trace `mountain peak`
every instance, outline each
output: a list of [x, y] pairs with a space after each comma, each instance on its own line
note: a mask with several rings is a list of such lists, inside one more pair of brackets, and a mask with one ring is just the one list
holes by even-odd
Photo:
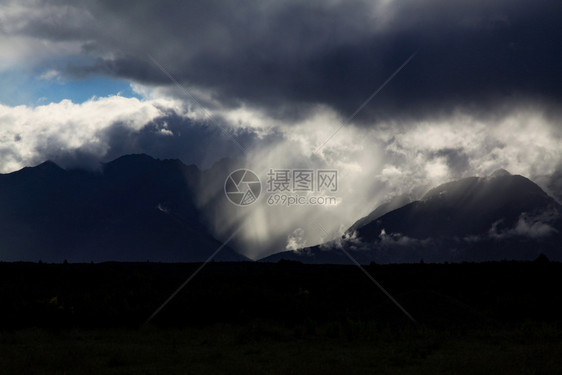
[[42, 175], [47, 175], [51, 174], [57, 176], [61, 174], [67, 172], [54, 162], [49, 160], [33, 167], [25, 167], [18, 171], [12, 172], [7, 175], [20, 176], [37, 176], [37, 174]]
[[[28, 167], [7, 176], [0, 174], [0, 236], [1, 241], [0, 260], [5, 261], [28, 260], [61, 261], [66, 258], [70, 261], [143, 261], [148, 259], [158, 261], [202, 262], [209, 257], [209, 251], [222, 245], [200, 220], [203, 214], [196, 201], [197, 188], [201, 173], [195, 168], [183, 167], [179, 160], [161, 161], [143, 154], [125, 156], [105, 164], [103, 173], [80, 173], [75, 170], [68, 172], [49, 161], [35, 167]], [[217, 256], [219, 261], [248, 259], [226, 246]]]
[[54, 162], [50, 160], [48, 160], [36, 166], [35, 168], [46, 170], [50, 169], [51, 170], [58, 170], [62, 169], [61, 167]]
[[341, 249], [346, 248], [361, 262], [374, 261], [378, 263], [415, 262], [422, 258], [433, 262], [456, 261], [485, 261], [506, 259], [529, 260], [535, 259], [540, 251], [552, 259], [562, 259], [560, 247], [562, 228], [562, 207], [533, 182], [525, 177], [511, 174], [503, 168], [486, 177], [469, 177], [439, 185], [426, 193], [422, 199], [392, 209], [381, 215], [374, 212], [351, 227], [347, 234], [354, 233], [353, 239], [343, 238], [341, 242], [324, 244], [320, 252], [320, 246], [306, 249], [310, 256], [304, 257], [294, 253], [281, 253], [266, 259], [271, 260], [287, 257], [308, 263], [341, 262], [346, 260], [337, 258]]
[[108, 163], [108, 164], [112, 163], [133, 162], [148, 162], [156, 160], [152, 157], [146, 154], [142, 153], [138, 154], [130, 154], [124, 155]]
[[498, 177], [511, 176], [511, 173], [506, 170], [502, 168], [500, 168], [492, 173], [489, 177], [492, 178]]

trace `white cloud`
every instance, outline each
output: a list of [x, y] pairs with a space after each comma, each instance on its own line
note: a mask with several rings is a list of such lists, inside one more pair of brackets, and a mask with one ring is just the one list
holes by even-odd
[[305, 238], [305, 233], [303, 229], [301, 228], [296, 228], [287, 238], [287, 242], [286, 249], [289, 250], [296, 251], [305, 247], [306, 247], [307, 242]]
[[432, 180], [442, 181], [444, 178], [448, 177], [449, 172], [446, 164], [444, 163], [442, 158], [440, 158], [427, 163], [425, 164], [425, 170], [429, 179]]
[[553, 210], [554, 211], [548, 211], [533, 215], [522, 213], [514, 227], [503, 230], [498, 230], [498, 226], [503, 222], [501, 220], [493, 224], [488, 233], [490, 237], [498, 239], [516, 237], [526, 237], [535, 239], [549, 236], [558, 231], [549, 224], [559, 215], [558, 212]]
[[[557, 164], [562, 158], [562, 141], [557, 134], [557, 125], [539, 110], [521, 110], [515, 109], [502, 117], [488, 120], [479, 119], [464, 113], [458, 113], [450, 117], [437, 120], [408, 124], [396, 133], [386, 148], [387, 156], [396, 161], [395, 167], [417, 180], [419, 184], [427, 183], [434, 184], [454, 178], [453, 171], [439, 151], [455, 150], [466, 156], [468, 163], [465, 170], [461, 171], [463, 176], [474, 175], [485, 176], [497, 169], [504, 168], [512, 173], [531, 177], [541, 174], [551, 174], [555, 169]], [[390, 162], [386, 168], [393, 167]]]
[[49, 69], [51, 70], [48, 70], [39, 76], [39, 79], [44, 80], [55, 80], [59, 81], [62, 79], [59, 71], [53, 69]]
[[163, 115], [163, 109], [172, 110], [182, 114], [181, 106], [179, 102], [164, 99], [143, 101], [135, 98], [128, 98], [120, 96], [112, 96], [100, 98], [93, 98], [81, 104], [77, 104], [67, 100], [34, 107], [22, 106], [12, 107], [0, 104], [0, 136], [2, 156], [0, 160], [0, 171], [5, 173], [43, 161], [45, 157], [44, 153], [62, 153], [74, 150], [81, 150], [93, 154], [102, 159], [108, 150], [108, 145], [101, 136], [103, 131], [115, 124], [119, 123], [133, 130], [138, 131], [155, 118]]
[[2, 59], [0, 59], [0, 72], [12, 70], [15, 68], [20, 69], [31, 69], [42, 64], [47, 60], [57, 59], [63, 56], [77, 56], [80, 52], [81, 47], [80, 43], [69, 41], [62, 41], [58, 42], [48, 41], [43, 41], [35, 38], [24, 36], [8, 36], [0, 34], [0, 51], [2, 51]]

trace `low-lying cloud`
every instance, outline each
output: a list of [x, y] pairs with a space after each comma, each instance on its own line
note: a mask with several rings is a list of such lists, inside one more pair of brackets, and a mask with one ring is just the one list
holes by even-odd
[[538, 239], [547, 237], [557, 232], [557, 230], [552, 226], [552, 222], [559, 217], [559, 213], [554, 210], [532, 215], [525, 213], [521, 214], [518, 220], [512, 228], [498, 229], [501, 222], [497, 222], [493, 224], [489, 231], [489, 237], [493, 239], [501, 239], [517, 237], [524, 237], [534, 239]]

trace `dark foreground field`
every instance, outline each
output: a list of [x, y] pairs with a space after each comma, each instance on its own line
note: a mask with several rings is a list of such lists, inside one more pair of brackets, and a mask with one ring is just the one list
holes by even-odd
[[146, 326], [143, 321], [200, 265], [141, 263], [61, 264], [0, 263], [0, 374], [200, 374], [211, 373], [250, 374], [254, 373], [365, 374], [375, 373], [432, 374], [516, 373], [523, 374], [546, 374], [562, 372], [562, 264], [544, 261], [524, 263], [373, 265], [365, 268], [416, 318], [417, 324], [410, 322], [360, 270], [353, 266], [316, 266], [291, 263], [274, 264], [246, 263], [211, 263]]

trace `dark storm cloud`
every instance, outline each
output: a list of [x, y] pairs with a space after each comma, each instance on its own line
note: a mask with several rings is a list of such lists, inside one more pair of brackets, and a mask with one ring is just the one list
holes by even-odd
[[375, 6], [376, 2], [331, 2], [319, 1], [297, 2], [207, 2], [137, 1], [133, 4], [110, 1], [68, 3], [88, 12], [82, 17], [88, 36], [81, 32], [76, 34], [77, 25], [44, 21], [24, 28], [26, 33], [54, 39], [75, 38], [83, 42], [83, 50], [97, 59], [87, 66], [71, 65], [66, 71], [73, 75], [101, 73], [152, 84], [171, 85], [169, 79], [150, 63], [145, 54], [150, 53], [181, 82], [210, 90], [224, 105], [235, 107], [242, 102], [268, 110], [271, 116], [284, 118], [297, 117], [311, 104], [327, 104], [346, 117], [415, 51], [420, 50], [414, 59], [358, 117], [362, 120], [446, 114], [458, 107], [484, 114], [505, 102], [537, 101], [557, 104], [562, 97], [562, 50], [561, 3], [557, 1], [454, 1], [435, 0], [422, 2], [407, 1]]
[[134, 56], [128, 56], [112, 59], [105, 59], [99, 58], [89, 65], [78, 65], [75, 63], [68, 63], [64, 69], [65, 74], [71, 78], [79, 79], [84, 78], [92, 74], [101, 74], [124, 78], [131, 79], [145, 83], [164, 84], [170, 84], [169, 79], [159, 70], [147, 59], [144, 60]]
[[[109, 161], [125, 154], [136, 153], [146, 153], [158, 158], [178, 158], [187, 163], [193, 163], [205, 168], [223, 157], [244, 157], [244, 152], [239, 146], [250, 148], [258, 139], [257, 135], [250, 129], [240, 129], [232, 133], [222, 131], [215, 126], [211, 126], [203, 122], [198, 122], [173, 114], [168, 114], [153, 121], [138, 132], [125, 125], [117, 123], [104, 132], [104, 137], [110, 146], [110, 150], [105, 157]], [[259, 142], [266, 144], [273, 139], [260, 139]]]

